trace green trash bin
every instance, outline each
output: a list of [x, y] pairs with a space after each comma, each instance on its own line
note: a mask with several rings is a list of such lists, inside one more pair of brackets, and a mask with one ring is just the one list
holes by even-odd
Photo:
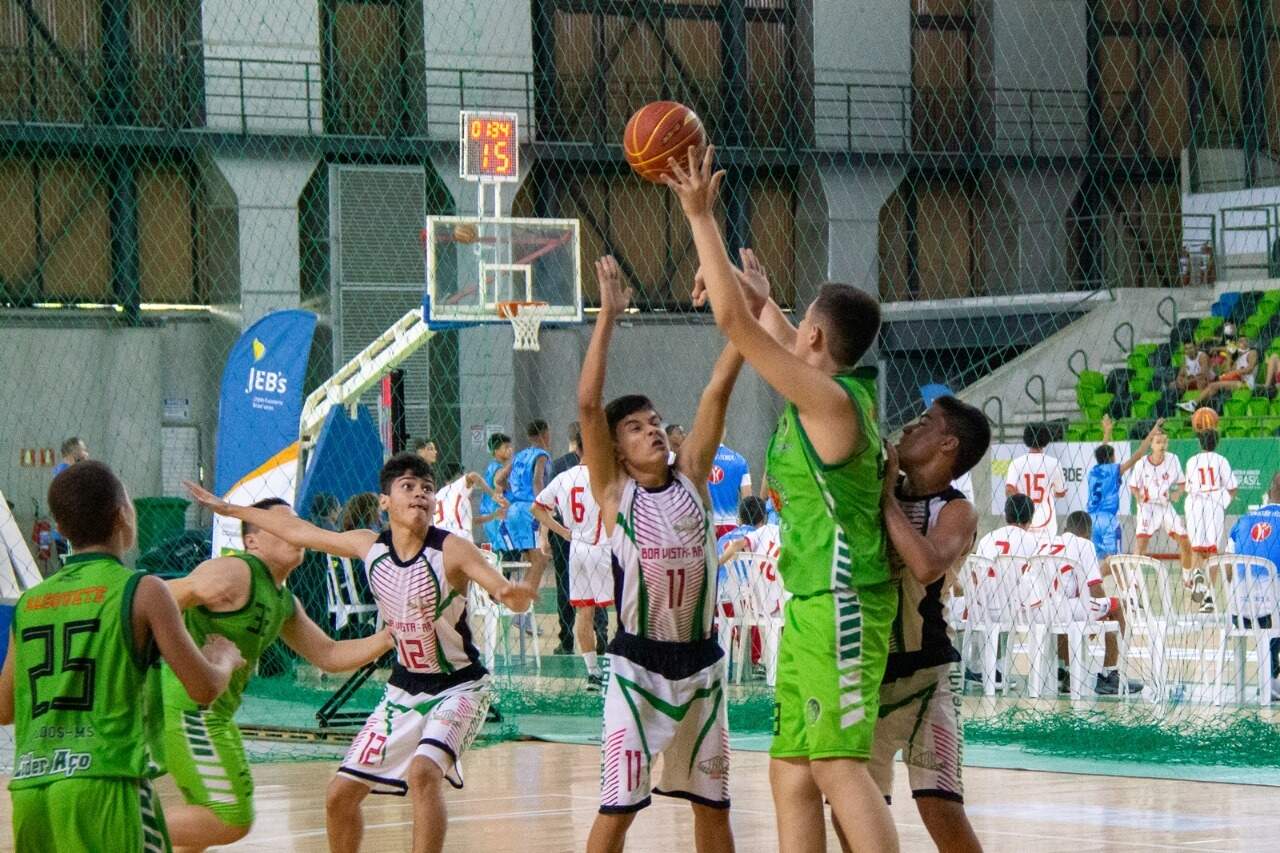
[[140, 553], [145, 553], [158, 544], [185, 531], [185, 512], [190, 502], [184, 498], [164, 497], [148, 497], [134, 499], [137, 521], [137, 548]]

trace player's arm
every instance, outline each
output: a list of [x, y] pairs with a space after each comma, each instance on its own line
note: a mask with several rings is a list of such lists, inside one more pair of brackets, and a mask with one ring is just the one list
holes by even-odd
[[201, 649], [196, 647], [183, 622], [181, 614], [165, 583], [155, 576], [144, 576], [138, 581], [133, 601], [132, 622], [135, 652], [144, 653], [154, 641], [162, 658], [167, 662], [193, 701], [202, 704], [211, 703], [226, 687], [234, 670], [246, 663], [235, 646], [229, 639], [217, 634], [209, 635]]
[[621, 270], [612, 255], [596, 260], [596, 271], [600, 294], [601, 305], [580, 373], [577, 392], [579, 421], [582, 438], [582, 460], [588, 469], [590, 486], [604, 514], [606, 532], [612, 533], [617, 500], [615, 493], [619, 470], [613, 443], [604, 410], [603, 390], [607, 369], [608, 352], [616, 321], [625, 310], [631, 298], [631, 290], [624, 285]]
[[281, 626], [281, 637], [290, 648], [324, 672], [335, 673], [351, 671], [379, 658], [394, 646], [394, 637], [390, 628], [385, 628], [367, 637], [338, 641], [329, 636], [307, 615], [301, 604], [295, 597], [294, 614]]
[[233, 610], [246, 599], [250, 584], [249, 566], [240, 558], [227, 556], [203, 561], [187, 576], [165, 581], [180, 611], [201, 605], [217, 612]]
[[535, 495], [542, 491], [546, 484], [545, 478], [548, 459], [548, 455], [540, 455], [535, 461], [533, 473], [533, 492]]
[[1060, 499], [1066, 497], [1067, 493], [1064, 477], [1060, 463], [1058, 464], [1052, 476], [1049, 486], [1055, 498]]
[[377, 539], [377, 533], [367, 530], [355, 530], [344, 532], [330, 531], [312, 524], [292, 514], [280, 513], [265, 509], [235, 505], [223, 500], [197, 484], [189, 481], [184, 481], [184, 486], [196, 501], [219, 515], [235, 518], [268, 531], [295, 546], [323, 552], [339, 557], [362, 558]]
[[541, 502], [535, 501], [532, 507], [532, 515], [547, 529], [555, 533], [567, 541], [572, 540], [572, 533], [564, 525], [557, 521], [549, 508]]
[[[478, 489], [501, 507], [508, 507], [508, 502], [504, 496], [498, 491], [490, 487], [481, 475], [475, 472], [467, 472], [466, 477], [466, 483], [468, 488], [473, 489]], [[488, 516], [485, 520], [492, 520]]]
[[924, 586], [940, 579], [967, 554], [975, 541], [978, 519], [976, 511], [971, 503], [964, 499], [949, 501], [939, 513], [936, 521], [927, 535], [922, 535], [917, 526], [910, 521], [898, 502], [891, 484], [897, 481], [897, 466], [896, 451], [886, 442], [888, 461], [882, 505], [886, 531], [892, 546], [915, 579]]
[[9, 638], [6, 656], [0, 674], [0, 725], [8, 725], [13, 724], [15, 715], [14, 700], [14, 660], [16, 653], [16, 643], [12, 628], [9, 634]]
[[724, 551], [718, 560], [718, 564], [722, 566], [734, 559], [747, 547], [748, 543], [745, 537], [733, 540], [726, 544]]
[[743, 364], [743, 358], [732, 344], [726, 344], [714, 366], [710, 380], [702, 392], [692, 426], [678, 453], [677, 467], [696, 484], [704, 484], [710, 473], [724, 427], [726, 413], [734, 386]]
[[[764, 303], [759, 306], [759, 321], [773, 338], [789, 350], [793, 349], [797, 332], [795, 327], [782, 310], [770, 297], [771, 286], [764, 268], [751, 249], [743, 248], [739, 250], [741, 268], [735, 268], [734, 272], [754, 313], [758, 301]], [[699, 271], [695, 278], [691, 301], [697, 308], [707, 304], [707, 297], [705, 279]]]
[[828, 463], [846, 459], [864, 446], [861, 424], [847, 393], [830, 375], [804, 362], [770, 334], [751, 310], [728, 257], [712, 210], [725, 172], [711, 173], [715, 147], [708, 146], [700, 165], [691, 147], [686, 166], [671, 160], [673, 171], [663, 179], [678, 195], [690, 225], [717, 326], [751, 366], [780, 394], [797, 406], [819, 458]]
[[[508, 461], [494, 473], [494, 489], [501, 493], [506, 491], [509, 484], [509, 479], [513, 462]], [[504, 505], [508, 504], [505, 498], [501, 501]]]
[[1164, 419], [1160, 417], [1154, 424], [1135, 451], [1131, 455], [1120, 467], [1120, 475], [1124, 476], [1136, 465], [1139, 460], [1149, 452], [1151, 443], [1156, 433], [1161, 431]]
[[524, 612], [537, 596], [536, 586], [530, 581], [514, 582], [507, 579], [493, 567], [478, 548], [461, 537], [450, 536], [446, 539], [443, 551], [446, 569], [452, 574], [461, 574], [468, 580], [481, 586], [493, 600], [515, 612]]
[[1011, 461], [1006, 473], [1005, 486], [1005, 494], [1007, 498], [1018, 493], [1018, 482], [1020, 474], [1017, 464], [1021, 456]]

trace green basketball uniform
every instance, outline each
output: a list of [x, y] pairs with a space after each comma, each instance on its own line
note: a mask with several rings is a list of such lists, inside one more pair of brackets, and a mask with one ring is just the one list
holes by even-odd
[[11, 783], [15, 848], [23, 851], [168, 850], [158, 801], [151, 795], [149, 781], [157, 772], [148, 748], [143, 706], [153, 653], [136, 653], [132, 624], [133, 598], [141, 575], [107, 554], [87, 553], [70, 556], [61, 570], [26, 593], [18, 600], [14, 616], [15, 769]]
[[184, 614], [185, 625], [198, 646], [211, 634], [221, 634], [236, 644], [247, 664], [234, 672], [227, 690], [206, 708], [192, 701], [169, 666], [162, 667], [162, 690], [164, 705], [163, 753], [166, 767], [189, 804], [206, 807], [229, 826], [249, 826], [253, 820], [253, 784], [240, 732], [233, 718], [258, 659], [277, 638], [285, 621], [294, 614], [295, 599], [287, 586], [277, 585], [267, 566], [256, 557], [243, 551], [232, 554], [250, 566], [250, 592], [244, 607], [232, 612], [212, 612], [203, 607], [189, 608]]
[[781, 518], [781, 553], [777, 567], [785, 587], [793, 596], [786, 606], [775, 697], [775, 734], [770, 754], [776, 757], [869, 757], [878, 704], [878, 688], [884, 672], [890, 631], [897, 604], [890, 578], [880, 505], [885, 465], [875, 410], [875, 372], [872, 368], [833, 377], [848, 394], [862, 429], [863, 444], [849, 459], [828, 466], [817, 455], [793, 404], [786, 406], [767, 448], [768, 489]]

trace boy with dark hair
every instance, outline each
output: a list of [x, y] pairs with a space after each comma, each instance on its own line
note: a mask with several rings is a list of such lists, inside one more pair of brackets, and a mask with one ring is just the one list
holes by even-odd
[[[183, 614], [186, 628], [197, 641], [218, 632], [232, 640], [247, 663], [216, 702], [204, 706], [188, 698], [170, 666], [162, 669], [164, 716], [163, 752], [167, 771], [172, 775], [186, 803], [169, 812], [170, 837], [178, 848], [193, 851], [233, 843], [247, 836], [254, 821], [253, 782], [238, 726], [233, 721], [245, 688], [262, 655], [278, 636], [294, 651], [326, 673], [350, 671], [382, 656], [394, 643], [389, 629], [362, 639], [335, 641], [310, 619], [285, 582], [302, 563], [305, 551], [247, 520], [241, 520], [241, 538], [245, 549], [202, 562], [188, 576], [167, 582]], [[286, 500], [272, 497], [256, 502], [252, 507], [291, 518], [295, 515]]]
[[506, 559], [513, 560], [519, 559], [518, 554], [513, 553], [513, 546], [507, 531], [505, 519], [511, 496], [508, 486], [514, 450], [510, 437], [502, 433], [495, 433], [489, 436], [487, 445], [491, 457], [484, 474], [484, 481], [492, 494], [502, 496], [502, 503], [489, 494], [483, 495], [478, 509], [481, 515], [476, 522], [481, 524], [486, 540], [492, 548]]
[[[715, 554], [706, 481], [723, 427], [725, 413], [742, 361], [731, 347], [724, 348], [700, 400], [694, 424], [672, 465], [660, 415], [647, 397], [629, 394], [602, 405], [609, 347], [614, 325], [631, 298], [616, 260], [607, 256], [596, 263], [602, 303], [578, 383], [578, 405], [591, 491], [599, 504], [612, 559], [619, 631], [609, 646], [610, 675], [605, 697], [600, 810], [588, 838], [588, 853], [617, 853], [637, 812], [649, 805], [651, 792], [688, 799], [692, 805], [698, 853], [727, 853], [734, 848], [729, 818], [729, 755], [723, 656], [714, 634]], [[661, 789], [651, 785], [652, 759], [663, 755]]]
[[1088, 473], [1088, 495], [1086, 509], [1090, 516], [1092, 524], [1092, 542], [1104, 565], [1109, 557], [1119, 553], [1122, 546], [1120, 522], [1117, 515], [1122, 484], [1125, 476], [1149, 449], [1154, 435], [1162, 429], [1163, 419], [1158, 419], [1134, 453], [1122, 464], [1115, 464], [1115, 450], [1111, 443], [1114, 424], [1109, 415], [1104, 415], [1102, 421], [1103, 443], [1095, 449], [1095, 465]]
[[120, 559], [135, 543], [136, 518], [126, 490], [110, 468], [101, 462], [83, 461], [61, 472], [49, 486], [48, 503], [57, 524], [76, 552], [57, 573], [23, 594], [16, 605], [7, 654], [0, 676], [0, 724], [15, 724], [14, 772], [11, 782], [15, 850], [46, 852], [103, 850], [167, 851], [169, 844], [159, 800], [149, 782], [158, 772], [148, 751], [144, 702], [151, 665], [160, 657], [168, 663], [181, 690], [199, 703], [215, 702], [243, 660], [233, 643], [220, 635], [209, 635], [197, 649], [163, 580], [125, 568]]
[[791, 850], [824, 836], [824, 796], [841, 824], [856, 833], [860, 850], [897, 850], [897, 831], [868, 768], [889, 638], [898, 603], [886, 557], [881, 501], [885, 464], [875, 409], [875, 373], [854, 368], [876, 340], [881, 319], [877, 299], [849, 285], [825, 283], [796, 328], [768, 298], [768, 279], [745, 251], [741, 273], [729, 261], [713, 210], [724, 172], [712, 173], [713, 148], [707, 148], [700, 165], [692, 148], [686, 166], [670, 160], [672, 171], [664, 180], [676, 193], [688, 218], [701, 265], [701, 279], [719, 328], [759, 375], [788, 401], [769, 446], [766, 464], [772, 498], [783, 520], [779, 572], [789, 593], [778, 665], [770, 773], [782, 849]]
[[537, 578], [526, 584], [506, 581], [473, 544], [432, 525], [435, 495], [432, 469], [418, 456], [405, 452], [389, 459], [379, 473], [380, 507], [387, 515], [390, 527], [380, 534], [368, 530], [326, 531], [284, 512], [231, 505], [193, 483], [186, 486], [196, 500], [221, 515], [240, 518], [298, 548], [309, 548], [337, 556], [363, 560], [382, 619], [395, 636], [396, 658], [383, 697], [352, 744], [327, 792], [326, 812], [330, 849], [342, 853], [358, 850], [363, 828], [361, 804], [371, 790], [413, 798], [413, 852], [441, 851], [447, 822], [442, 785], [445, 780], [455, 787], [462, 787], [460, 757], [482, 724], [488, 702], [488, 675], [471, 640], [466, 609], [469, 583], [478, 583], [500, 604], [518, 612], [528, 608], [535, 594]]
[[1057, 459], [1045, 453], [1050, 437], [1047, 426], [1043, 424], [1028, 424], [1024, 429], [1023, 441], [1029, 452], [1010, 461], [1006, 476], [1005, 494], [1023, 493], [1030, 497], [1035, 507], [1035, 514], [1028, 530], [1042, 542], [1052, 539], [1057, 533], [1056, 501], [1066, 496], [1067, 492], [1061, 464]]
[[417, 438], [412, 443], [412, 451], [430, 465], [434, 465], [438, 462], [439, 452], [436, 444], [434, 440], [430, 438]]

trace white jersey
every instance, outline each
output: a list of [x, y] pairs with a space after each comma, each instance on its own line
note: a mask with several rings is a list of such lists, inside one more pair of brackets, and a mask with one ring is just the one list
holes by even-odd
[[442, 528], [469, 541], [473, 541], [473, 512], [471, 499], [472, 489], [468, 482], [468, 476], [464, 474], [446, 485], [436, 493], [436, 511], [434, 523], [436, 527]]
[[1202, 372], [1203, 368], [1199, 354], [1191, 358], [1184, 357], [1184, 362], [1183, 369], [1186, 376], [1190, 378], [1199, 376]]
[[1207, 451], [1194, 454], [1186, 463], [1186, 487], [1188, 495], [1202, 496], [1212, 500], [1224, 508], [1229, 505], [1231, 499], [1230, 492], [1238, 488], [1238, 482], [1228, 460], [1216, 452]]
[[1007, 473], [1005, 483], [1032, 500], [1034, 507], [1034, 515], [1028, 530], [1034, 535], [1043, 536], [1057, 534], [1056, 513], [1056, 500], [1066, 495], [1066, 489], [1062, 469], [1058, 460], [1041, 452], [1031, 452], [1012, 460]]
[[1007, 525], [996, 529], [985, 535], [977, 544], [974, 551], [975, 555], [991, 560], [1004, 556], [1029, 557], [1035, 554], [1042, 543], [1024, 528], [1013, 525]]
[[1129, 486], [1135, 493], [1140, 504], [1168, 505], [1170, 501], [1170, 493], [1174, 487], [1184, 482], [1181, 464], [1177, 457], [1168, 451], [1159, 465], [1153, 463], [1149, 455], [1142, 457], [1135, 465], [1130, 475]]
[[535, 503], [551, 512], [559, 514], [565, 527], [569, 529], [574, 541], [594, 545], [602, 542], [603, 528], [600, 508], [590, 489], [588, 468], [585, 464], [579, 464], [560, 473], [536, 496]]
[[644, 488], [629, 477], [623, 485], [617, 521], [609, 539], [615, 575], [615, 588], [620, 591], [618, 610], [620, 630], [635, 636], [658, 641], [689, 643], [705, 640], [711, 634], [716, 603], [717, 554], [710, 525], [710, 512], [700, 492], [688, 478], [672, 467], [668, 485], [655, 489]]
[[765, 607], [765, 615], [772, 615], [780, 612], [785, 596], [777, 569], [781, 543], [780, 528], [778, 524], [766, 524], [746, 535], [746, 550], [761, 557], [753, 563], [753, 573], [748, 579], [757, 596], [757, 600]]
[[1095, 547], [1090, 540], [1068, 532], [1064, 532], [1048, 542], [1043, 543], [1036, 554], [1040, 555], [1064, 558], [1058, 573], [1057, 582], [1063, 595], [1068, 598], [1088, 597], [1088, 588], [1103, 582]]
[[422, 550], [402, 562], [391, 546], [391, 530], [383, 531], [364, 557], [369, 583], [384, 623], [392, 628], [396, 639], [396, 660], [391, 678], [394, 685], [402, 687], [403, 675], [448, 675], [471, 666], [479, 668], [479, 676], [485, 673], [479, 666], [480, 655], [471, 641], [466, 612], [466, 595], [450, 588], [445, 573], [443, 547], [450, 533], [440, 528], [430, 527]]

